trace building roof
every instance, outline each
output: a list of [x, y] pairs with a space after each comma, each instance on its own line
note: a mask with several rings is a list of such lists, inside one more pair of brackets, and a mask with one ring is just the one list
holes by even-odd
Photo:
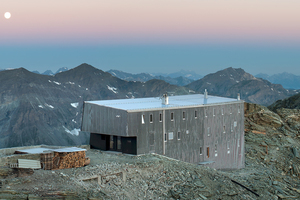
[[88, 103], [99, 105], [107, 107], [129, 111], [150, 110], [159, 110], [175, 108], [188, 107], [195, 107], [211, 105], [216, 104], [223, 104], [227, 103], [242, 102], [239, 100], [235, 99], [208, 95], [208, 99], [205, 99], [203, 94], [194, 94], [190, 95], [169, 96], [169, 104], [167, 105], [162, 104], [162, 99], [158, 97], [145, 98], [125, 99], [108, 100], [92, 101], [85, 101]]

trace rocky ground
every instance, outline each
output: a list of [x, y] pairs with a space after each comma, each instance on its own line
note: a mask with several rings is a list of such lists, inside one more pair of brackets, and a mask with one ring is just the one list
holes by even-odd
[[1, 199], [123, 199], [242, 199], [300, 199], [300, 158], [299, 154], [300, 146], [300, 137], [299, 133], [300, 123], [300, 110], [290, 109], [279, 109], [274, 112], [265, 107], [253, 104], [245, 104], [245, 139], [246, 167], [240, 170], [222, 171], [179, 161], [155, 154], [135, 156], [91, 150], [87, 150], [87, 156], [91, 158], [91, 163], [85, 167], [60, 170], [31, 170], [15, 171], [6, 167], [0, 168], [1, 185], [0, 194]]

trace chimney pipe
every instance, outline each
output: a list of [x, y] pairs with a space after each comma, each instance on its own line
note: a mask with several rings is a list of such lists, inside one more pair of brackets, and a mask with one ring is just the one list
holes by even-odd
[[162, 104], [164, 105], [168, 105], [169, 104], [168, 101], [168, 96], [166, 92], [164, 95], [163, 93]]
[[240, 99], [240, 93], [238, 93], [237, 98], [238, 102]]
[[204, 99], [207, 99], [208, 97], [208, 93], [206, 88], [204, 94]]

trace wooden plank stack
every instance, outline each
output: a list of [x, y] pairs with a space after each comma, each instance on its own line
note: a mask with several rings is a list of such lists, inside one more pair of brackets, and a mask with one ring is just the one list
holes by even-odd
[[82, 167], [85, 165], [86, 157], [85, 159], [86, 154], [85, 151], [77, 151], [75, 152], [54, 152], [53, 163], [53, 168], [51, 169], [62, 169], [71, 168]]

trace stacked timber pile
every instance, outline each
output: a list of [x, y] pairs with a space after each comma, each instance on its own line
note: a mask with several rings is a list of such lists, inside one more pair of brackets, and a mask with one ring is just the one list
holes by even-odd
[[70, 168], [83, 167], [85, 164], [86, 159], [85, 156], [86, 155], [85, 151], [77, 151], [75, 152], [54, 152], [53, 163], [53, 168], [51, 169], [63, 169]]

